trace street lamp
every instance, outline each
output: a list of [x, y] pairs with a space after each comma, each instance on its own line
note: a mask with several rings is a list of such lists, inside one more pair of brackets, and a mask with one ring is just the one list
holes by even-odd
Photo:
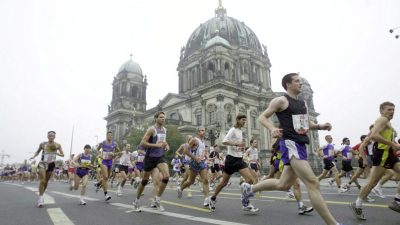
[[220, 130], [221, 130], [221, 126], [218, 121], [217, 124], [216, 123], [215, 128], [210, 128], [206, 134], [206, 140], [209, 140], [211, 144], [212, 147], [215, 143], [215, 140], [219, 138]]

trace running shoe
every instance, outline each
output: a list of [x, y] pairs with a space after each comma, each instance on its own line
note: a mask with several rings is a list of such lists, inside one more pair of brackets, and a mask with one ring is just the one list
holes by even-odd
[[329, 187], [332, 188], [335, 181], [334, 179], [329, 179], [328, 182]]
[[304, 215], [305, 213], [309, 213], [313, 211], [313, 207], [308, 207], [305, 205], [304, 205], [298, 209], [298, 214], [300, 215]]
[[399, 213], [400, 213], [400, 203], [395, 200], [393, 200], [393, 201], [388, 207], [393, 210]]
[[140, 184], [138, 183], [140, 182], [136, 181], [134, 183], [134, 189], [137, 189], [138, 185]]
[[133, 204], [134, 210], [138, 212], [141, 212], [141, 210], [139, 206], [139, 199], [135, 199], [132, 204]]
[[259, 209], [255, 207], [250, 203], [247, 203], [247, 206], [242, 206], [242, 210], [248, 212], [255, 213], [259, 212]]
[[348, 189], [344, 186], [340, 186], [342, 187], [338, 188], [338, 193], [344, 193], [348, 191]]
[[360, 220], [366, 220], [365, 215], [364, 217], [363, 209], [361, 208], [357, 208], [355, 203], [353, 201], [349, 206], [351, 209], [356, 218], [358, 218]]
[[111, 195], [110, 197], [107, 193], [105, 196], [105, 201], [109, 201], [111, 199]]
[[212, 197], [209, 197], [209, 207], [210, 211], [214, 212], [216, 208], [215, 209], [216, 201], [217, 200], [213, 200]]
[[209, 204], [210, 206], [209, 201], [209, 197], [208, 197], [204, 199], [203, 206], [205, 208], [209, 208]]
[[86, 205], [86, 202], [82, 199], [80, 199], [80, 205]]
[[369, 195], [363, 199], [363, 201], [371, 203], [369, 202], [375, 202], [375, 199], [371, 198]]
[[375, 187], [370, 191], [379, 197], [381, 198], [385, 198], [387, 196], [383, 195], [383, 193], [382, 189], [378, 187]]
[[176, 188], [177, 194], [177, 198], [181, 199], [183, 194], [183, 192], [179, 186]]
[[295, 199], [295, 196], [293, 192], [289, 190], [287, 193], [287, 198], [291, 199]]
[[155, 203], [155, 204], [158, 210], [162, 212], [165, 211], [164, 207], [162, 206], [160, 200], [157, 200], [156, 198]]
[[156, 209], [157, 207], [155, 203], [155, 201], [156, 200], [152, 199], [150, 204], [150, 208]]
[[39, 207], [43, 207], [44, 203], [44, 199], [43, 196], [40, 196], [38, 200], [37, 205]]

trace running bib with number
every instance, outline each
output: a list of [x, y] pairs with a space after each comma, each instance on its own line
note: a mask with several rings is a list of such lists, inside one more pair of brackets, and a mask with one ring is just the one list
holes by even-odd
[[309, 123], [307, 114], [300, 114], [296, 115], [292, 115], [293, 126], [295, 131], [299, 134], [303, 135], [307, 133], [309, 129]]
[[157, 143], [162, 142], [166, 142], [166, 134], [162, 134], [158, 133], [157, 136]]
[[81, 159], [81, 166], [84, 167], [90, 167], [91, 165], [91, 160], [87, 159]]
[[44, 156], [43, 161], [49, 163], [55, 162], [56, 158], [56, 154], [54, 153], [45, 153]]
[[143, 162], [145, 157], [144, 155], [138, 155], [137, 158], [137, 162]]
[[103, 151], [103, 159], [110, 160], [108, 159], [112, 159], [112, 156], [113, 152], [109, 152]]

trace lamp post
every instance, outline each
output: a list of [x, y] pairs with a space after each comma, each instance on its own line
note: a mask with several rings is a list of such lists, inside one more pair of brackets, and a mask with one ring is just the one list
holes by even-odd
[[206, 137], [205, 138], [210, 141], [212, 147], [215, 143], [215, 139], [216, 141], [219, 137], [221, 126], [218, 121], [217, 124], [216, 123], [215, 128], [210, 128], [206, 134]]

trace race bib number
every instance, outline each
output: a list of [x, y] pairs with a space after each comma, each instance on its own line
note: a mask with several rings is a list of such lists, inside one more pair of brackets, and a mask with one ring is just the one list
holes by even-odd
[[44, 156], [44, 162], [51, 163], [55, 161], [56, 159], [56, 154], [54, 153], [46, 153]]
[[140, 155], [137, 157], [137, 162], [143, 162], [145, 157], [146, 156]]
[[112, 156], [113, 152], [104, 152], [103, 150], [103, 159], [110, 160], [108, 159], [112, 159]]
[[81, 166], [84, 167], [90, 167], [91, 165], [91, 161], [86, 159], [81, 159]]
[[353, 153], [349, 152], [347, 154], [347, 159], [352, 159], [352, 154]]
[[292, 115], [293, 125], [295, 131], [299, 134], [303, 135], [307, 133], [309, 129], [309, 125], [308, 116], [305, 114], [300, 114], [298, 115]]
[[157, 143], [162, 142], [166, 142], [166, 134], [157, 134]]

